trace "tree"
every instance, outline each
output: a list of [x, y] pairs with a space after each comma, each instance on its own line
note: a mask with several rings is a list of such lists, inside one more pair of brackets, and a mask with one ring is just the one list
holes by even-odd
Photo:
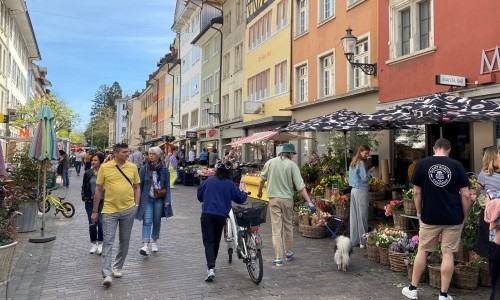
[[[96, 113], [91, 119], [90, 123], [88, 124], [84, 134], [87, 140], [88, 141], [92, 141], [92, 145], [97, 147], [104, 148], [109, 145], [109, 124], [114, 118], [114, 111], [112, 107], [105, 107], [96, 112]], [[91, 142], [87, 142], [87, 145], [90, 146]]]
[[109, 107], [113, 108], [113, 112], [115, 109], [115, 99], [122, 99], [122, 90], [119, 83], [115, 81], [111, 87], [105, 84], [100, 86], [94, 97], [93, 102], [91, 113], [91, 117], [92, 116], [96, 115], [102, 108]]
[[54, 125], [56, 133], [60, 133], [60, 131], [67, 131], [72, 129], [72, 125], [81, 121], [79, 115], [72, 110], [65, 101], [52, 94], [47, 94], [42, 97], [36, 97], [29, 100], [26, 105], [21, 105], [17, 106], [17, 112], [19, 117], [15, 121], [11, 122], [12, 126], [20, 128], [25, 127], [34, 128], [38, 122], [37, 114], [41, 109], [44, 104], [50, 107], [54, 115]]

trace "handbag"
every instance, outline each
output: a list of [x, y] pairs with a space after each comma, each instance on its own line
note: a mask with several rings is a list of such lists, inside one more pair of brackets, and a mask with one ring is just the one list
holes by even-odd
[[152, 173], [150, 170], [149, 174], [150, 180], [153, 184], [153, 194], [154, 198], [158, 198], [162, 199], [166, 197], [166, 195], [167, 191], [165, 187], [160, 188], [158, 189], [154, 187], [153, 176], [152, 178]]

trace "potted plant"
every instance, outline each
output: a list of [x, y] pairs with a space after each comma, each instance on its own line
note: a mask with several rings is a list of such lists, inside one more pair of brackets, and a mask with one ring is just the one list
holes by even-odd
[[409, 256], [413, 251], [414, 253], [415, 245], [411, 236], [407, 233], [403, 233], [402, 237], [396, 241], [391, 244], [389, 248], [389, 253], [390, 267], [392, 271], [399, 272], [403, 272], [407, 270], [407, 265], [405, 261]]
[[366, 241], [367, 253], [368, 258], [370, 261], [379, 262], [380, 260], [379, 250], [377, 245], [378, 239], [378, 233], [377, 229], [374, 229], [374, 230], [364, 234], [363, 237]]
[[404, 208], [402, 200], [391, 200], [388, 204], [384, 206], [386, 216], [393, 216], [394, 224], [397, 229], [407, 229], [408, 225], [407, 219], [401, 216], [402, 213]]
[[335, 207], [335, 213], [337, 217], [342, 218], [349, 218], [349, 209], [350, 201], [349, 203], [350, 197], [347, 195], [343, 195], [341, 194], [339, 189], [334, 189], [334, 190], [331, 196], [331, 201], [334, 203]]
[[410, 187], [410, 188], [402, 190], [404, 212], [406, 215], [413, 216], [417, 214], [415, 203], [413, 197], [413, 188]]
[[377, 241], [376, 245], [379, 247], [380, 263], [385, 266], [390, 266], [389, 255], [389, 248], [391, 244], [399, 239], [403, 236], [404, 232], [390, 228], [386, 227], [378, 231]]
[[[28, 154], [28, 149], [22, 150], [14, 154], [13, 161], [19, 165], [15, 170], [11, 178], [13, 181], [9, 188], [9, 194], [14, 195], [21, 195], [20, 199], [22, 199], [17, 209], [22, 213], [18, 218], [18, 232], [27, 232], [34, 231], [36, 226], [37, 218], [38, 201], [37, 192], [40, 188], [42, 183], [39, 178], [41, 165], [39, 161], [31, 159]], [[51, 168], [50, 165], [46, 168]]]
[[481, 257], [477, 257], [477, 258], [471, 261], [465, 263], [461, 263], [456, 266], [453, 275], [453, 280], [454, 284], [457, 288], [464, 289], [470, 289], [468, 290], [476, 289], [478, 285], [480, 265], [481, 265], [483, 259]]

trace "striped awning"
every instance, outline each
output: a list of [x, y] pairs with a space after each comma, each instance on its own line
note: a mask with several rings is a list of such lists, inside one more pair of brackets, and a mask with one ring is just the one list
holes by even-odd
[[258, 132], [228, 144], [227, 145], [235, 146], [239, 146], [243, 144], [252, 143], [269, 140], [273, 140], [275, 141], [284, 142], [289, 141], [294, 139], [307, 138], [302, 136], [294, 134], [274, 131], [266, 131], [262, 132]]

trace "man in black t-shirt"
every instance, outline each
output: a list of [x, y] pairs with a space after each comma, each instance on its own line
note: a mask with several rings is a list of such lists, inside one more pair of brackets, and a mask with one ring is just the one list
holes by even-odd
[[447, 293], [454, 269], [454, 261], [453, 252], [457, 252], [463, 225], [471, 204], [470, 200], [469, 181], [462, 163], [448, 157], [452, 147], [447, 139], [439, 138], [433, 147], [434, 155], [423, 159], [416, 164], [412, 180], [414, 187], [414, 199], [420, 224], [419, 235], [419, 246], [417, 255], [414, 263], [411, 284], [403, 289], [401, 293], [411, 299], [417, 299], [417, 285], [426, 266], [427, 253], [437, 251], [439, 235], [441, 235], [442, 262], [441, 267], [441, 287], [439, 300], [453, 300]]

